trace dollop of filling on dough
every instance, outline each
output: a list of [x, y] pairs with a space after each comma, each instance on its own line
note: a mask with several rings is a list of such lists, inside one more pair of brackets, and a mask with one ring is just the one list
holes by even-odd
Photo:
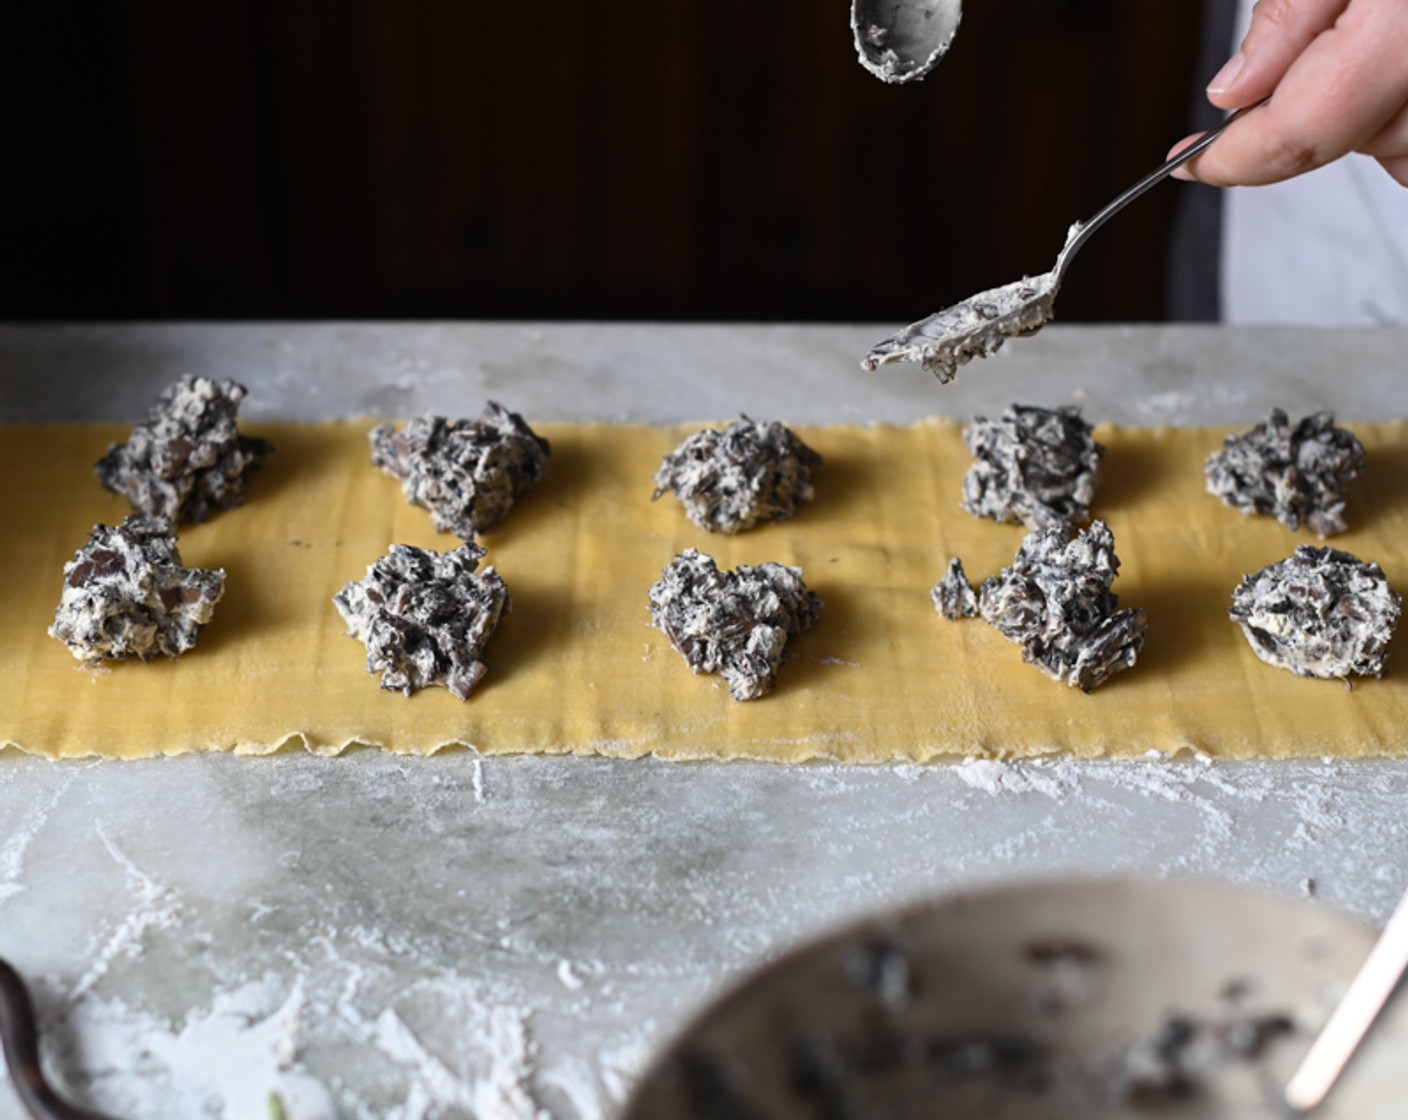
[[1245, 514], [1271, 515], [1294, 532], [1303, 524], [1322, 539], [1346, 530], [1344, 488], [1365, 469], [1365, 450], [1355, 435], [1334, 425], [1333, 411], [1316, 412], [1292, 426], [1283, 410], [1273, 409], [1267, 421], [1244, 433], [1227, 437], [1222, 448], [1207, 457], [1204, 473], [1208, 492]]
[[411, 421], [399, 430], [392, 424], [379, 425], [369, 432], [372, 463], [399, 481], [409, 503], [429, 511], [437, 531], [450, 532], [466, 540], [502, 521], [523, 493], [546, 476], [550, 450], [548, 441], [535, 434], [521, 416], [490, 400], [478, 419], [451, 419], [429, 414]]
[[94, 470], [104, 488], [126, 497], [139, 512], [169, 519], [173, 525], [205, 521], [212, 511], [231, 509], [245, 502], [250, 477], [273, 447], [265, 440], [239, 434], [236, 414], [248, 390], [232, 380], [218, 381], [187, 375], [164, 390], [144, 421], [137, 423], [126, 443], [111, 445]]
[[656, 486], [652, 500], [669, 491], [679, 500], [690, 520], [708, 531], [732, 534], [746, 530], [765, 520], [789, 520], [795, 516], [798, 506], [813, 499], [812, 473], [821, 463], [821, 457], [780, 422], [756, 422], [745, 416], [723, 429], [706, 429], [691, 435], [665, 457], [652, 480]]
[[967, 577], [960, 558], [955, 557], [950, 562], [945, 574], [931, 591], [931, 598], [937, 611], [945, 618], [951, 621], [977, 616], [978, 612], [978, 602], [976, 592]]
[[348, 583], [332, 600], [348, 625], [348, 635], [366, 644], [368, 673], [381, 673], [381, 688], [410, 695], [427, 686], [443, 686], [464, 702], [487, 671], [481, 657], [501, 618], [511, 610], [511, 600], [503, 580], [492, 567], [475, 572], [486, 551], [478, 545], [467, 543], [445, 555], [407, 545], [392, 545], [389, 553], [372, 564], [362, 580]]
[[1074, 405], [1052, 409], [1014, 404], [995, 419], [977, 417], [964, 426], [963, 438], [975, 461], [964, 477], [962, 507], [970, 513], [1002, 523], [1019, 522], [1030, 528], [1041, 528], [1058, 522], [1087, 521], [1091, 503], [1101, 483], [1104, 447], [1092, 438], [1092, 428]]
[[1021, 648], [1024, 660], [1052, 678], [1089, 692], [1119, 671], [1133, 666], [1145, 638], [1146, 618], [1143, 609], [1118, 609], [1118, 596], [1110, 589], [1119, 567], [1111, 531], [1098, 519], [1085, 531], [1077, 532], [1067, 523], [1058, 523], [1027, 535], [1010, 567], [983, 581], [978, 594], [980, 615]]
[[117, 527], [96, 525], [87, 542], [65, 566], [62, 596], [48, 634], [63, 642], [77, 659], [92, 664], [135, 657], [148, 661], [161, 654], [174, 659], [194, 647], [200, 629], [210, 621], [225, 588], [225, 571], [184, 568], [170, 521], [163, 517], [133, 514]]
[[690, 548], [673, 559], [648, 593], [651, 623], [661, 630], [695, 673], [717, 673], [723, 677], [736, 701], [757, 699], [773, 690], [787, 641], [815, 625], [822, 611], [822, 599], [806, 587], [800, 568], [770, 563], [721, 571], [711, 557]]
[[1362, 562], [1352, 554], [1331, 548], [1302, 545], [1288, 558], [1244, 577], [1233, 595], [1229, 616], [1238, 623], [1255, 653], [1267, 663], [1306, 677], [1347, 680], [1352, 676], [1381, 676], [1386, 666], [1389, 643], [1401, 612], [1401, 597], [1390, 587], [1379, 565]]

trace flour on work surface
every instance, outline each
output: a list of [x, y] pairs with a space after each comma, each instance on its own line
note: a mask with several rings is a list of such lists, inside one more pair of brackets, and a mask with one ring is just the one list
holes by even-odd
[[22, 807], [23, 817], [17, 825], [10, 828], [4, 843], [0, 847], [0, 905], [12, 896], [22, 893], [26, 888], [21, 880], [25, 869], [25, 858], [38, 833], [48, 819], [49, 815], [64, 796], [76, 775], [76, 771], [70, 771], [42, 802], [36, 803], [26, 798]]
[[85, 1100], [100, 1101], [104, 1110], [124, 1115], [151, 1115], [157, 1102], [165, 1115], [191, 1117], [262, 1117], [270, 1115], [270, 1098], [277, 1098], [288, 1120], [334, 1120], [338, 1113], [328, 1089], [299, 1069], [297, 1060], [304, 996], [297, 985], [281, 996], [279, 983], [266, 977], [217, 994], [206, 1010], [194, 1012], [176, 1025], [117, 1000], [86, 996], [75, 1005], [66, 1031], [49, 1036], [71, 1040], [71, 1048], [52, 1055], [54, 1062]]
[[[1188, 837], [1188, 848], [1169, 870], [1202, 873], [1199, 862], [1232, 841], [1239, 825], [1239, 813], [1287, 796], [1281, 789], [1283, 783], [1262, 767], [1239, 767], [1235, 774], [1201, 754], [1172, 758], [1157, 756], [1144, 760], [1078, 760], [1063, 756], [1009, 761], [972, 757], [954, 765], [954, 772], [967, 788], [989, 797], [1002, 799], [1043, 797], [1077, 812], [1109, 811], [1130, 800], [1196, 809], [1205, 827]], [[1310, 850], [1332, 838], [1343, 845], [1355, 806], [1341, 785], [1353, 768], [1338, 760], [1319, 764], [1299, 763], [1289, 799], [1294, 809], [1294, 824], [1282, 843], [1292, 850]], [[1238, 873], [1252, 876], [1258, 870], [1249, 858]]]
[[[361, 817], [401, 787], [395, 819], [434, 853], [418, 874], [470, 860], [471, 876], [438, 880], [435, 912], [406, 913], [402, 865], [343, 881], [338, 859], [306, 867], [298, 877], [242, 881], [237, 912], [213, 919], [195, 896], [204, 873], [153, 860], [166, 837], [148, 821], [103, 819], [91, 843], [109, 859], [108, 884], [125, 902], [106, 906], [90, 941], [53, 952], [60, 969], [89, 951], [104, 964], [90, 976], [77, 967], [59, 984], [45, 950], [21, 952], [45, 1013], [46, 1057], [71, 1096], [112, 1116], [181, 1116], [199, 1120], [263, 1118], [276, 1097], [287, 1120], [438, 1120], [455, 1114], [500, 1120], [605, 1120], [618, 1112], [651, 1057], [709, 997], [790, 945], [859, 913], [975, 882], [1061, 873], [1208, 875], [1294, 892], [1312, 877], [1325, 901], [1372, 913], [1402, 890], [1393, 853], [1406, 827], [1384, 808], [1401, 802], [1408, 776], [1390, 767], [1297, 761], [1274, 766], [1218, 763], [1192, 753], [1118, 761], [968, 759], [945, 765], [674, 766], [538, 759], [407, 760], [367, 753], [339, 762], [285, 758], [258, 799], [296, 816], [336, 791], [347, 820], [336, 835], [357, 846], [378, 831]], [[552, 876], [521, 881], [496, 869], [540, 856], [527, 837], [548, 823], [565, 860]], [[21, 927], [40, 904], [35, 886], [0, 901], [6, 925]], [[48, 828], [0, 801], [0, 828], [17, 824], [47, 840]], [[207, 821], [212, 844], [235, 835], [216, 813]], [[488, 840], [504, 830], [515, 837], [506, 847]]]
[[152, 930], [176, 928], [180, 920], [181, 901], [174, 891], [143, 870], [98, 826], [96, 831], [108, 853], [123, 872], [126, 887], [136, 903], [135, 907], [112, 928], [98, 933], [90, 944], [88, 966], [70, 993], [71, 1000], [81, 999], [104, 976], [115, 961], [125, 957], [134, 957], [140, 953], [144, 937]]
[[[275, 1099], [287, 1120], [385, 1116], [392, 1120], [428, 1120], [458, 1109], [478, 1120], [545, 1120], [550, 1117], [601, 1120], [615, 1112], [644, 1065], [652, 1047], [643, 1038], [629, 1037], [589, 1061], [568, 1056], [541, 1061], [531, 1025], [538, 1003], [515, 1000], [504, 987], [441, 973], [406, 985], [396, 1005], [373, 1012], [363, 990], [381, 990], [391, 976], [382, 966], [353, 963], [369, 948], [414, 954], [414, 947], [367, 929], [320, 939], [323, 946], [345, 945], [330, 968], [339, 981], [312, 993], [298, 980], [285, 992], [273, 976], [215, 992], [207, 1006], [174, 1023], [120, 1000], [84, 993], [68, 1011], [63, 1029], [46, 1031], [46, 1057], [69, 1095], [119, 1115], [171, 1115], [229, 1120], [269, 1116]], [[342, 1040], [336, 1050], [354, 1062], [363, 1081], [373, 1071], [401, 1102], [390, 1111], [365, 1102], [338, 1077], [314, 1077], [303, 1060], [309, 1022], [333, 1027]], [[432, 1021], [452, 1020], [457, 1038], [452, 1048], [430, 1042], [413, 1023], [432, 1006]], [[548, 1107], [543, 1100], [568, 1105], [563, 1109]], [[574, 975], [577, 993], [587, 981]]]

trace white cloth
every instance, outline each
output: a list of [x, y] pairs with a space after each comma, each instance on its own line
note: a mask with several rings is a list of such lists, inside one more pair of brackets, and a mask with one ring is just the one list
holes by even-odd
[[[1286, 183], [1224, 191], [1221, 270], [1222, 318], [1228, 323], [1331, 326], [1408, 324], [1408, 192], [1368, 157], [1353, 155]], [[1241, 0], [1234, 44], [1241, 42], [1250, 18], [1252, 0]]]

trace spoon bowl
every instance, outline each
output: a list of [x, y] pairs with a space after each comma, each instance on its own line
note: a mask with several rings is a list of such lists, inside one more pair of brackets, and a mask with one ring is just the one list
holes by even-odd
[[948, 51], [961, 21], [961, 0], [853, 0], [851, 8], [851, 26], [858, 59], [865, 69], [887, 83], [904, 83], [920, 79], [930, 72]]

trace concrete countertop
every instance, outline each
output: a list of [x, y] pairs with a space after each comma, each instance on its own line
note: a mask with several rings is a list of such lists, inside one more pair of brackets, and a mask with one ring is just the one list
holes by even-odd
[[[419, 761], [362, 749], [332, 760], [291, 752], [268, 758], [186, 757], [127, 763], [52, 763], [11, 751], [0, 757], [0, 950], [32, 983], [43, 1020], [47, 1063], [75, 1099], [119, 1117], [264, 1117], [276, 1095], [287, 1117], [548, 1117], [578, 1120], [612, 1115], [650, 1054], [708, 997], [777, 951], [858, 913], [965, 884], [1069, 873], [1209, 876], [1289, 894], [1311, 894], [1372, 921], [1383, 921], [1408, 878], [1408, 762], [1213, 763], [1203, 759], [838, 767], [477, 756], [457, 750]], [[941, 386], [912, 366], [862, 374], [857, 360], [888, 327], [464, 324], [0, 327], [0, 421], [137, 419], [164, 385], [187, 371], [245, 382], [248, 418], [405, 417], [425, 410], [472, 413], [490, 396], [536, 420], [677, 422], [749, 415], [798, 423], [890, 421], [996, 412], [1010, 403], [1080, 403], [1092, 422], [1249, 425], [1277, 405], [1294, 414], [1331, 407], [1346, 421], [1408, 416], [1408, 330], [1330, 331], [1204, 327], [1051, 327]], [[0, 1120], [23, 1115], [9, 1088], [0, 1086]]]

